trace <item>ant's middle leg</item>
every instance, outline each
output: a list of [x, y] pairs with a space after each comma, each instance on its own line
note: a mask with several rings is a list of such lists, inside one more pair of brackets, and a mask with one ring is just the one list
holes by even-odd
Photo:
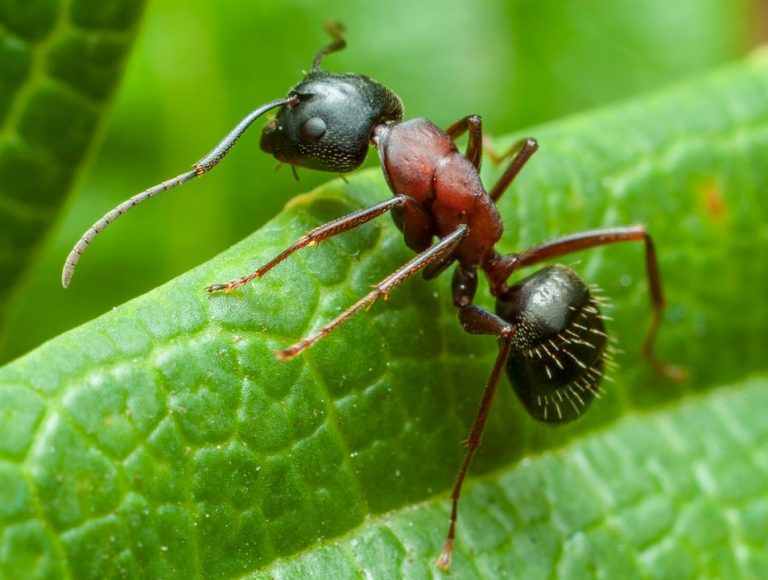
[[679, 381], [684, 378], [684, 371], [678, 367], [669, 365], [658, 359], [654, 353], [654, 344], [665, 305], [660, 272], [653, 240], [643, 224], [631, 226], [604, 228], [584, 231], [550, 240], [519, 253], [498, 257], [483, 266], [489, 280], [492, 294], [496, 296], [503, 294], [507, 287], [506, 281], [511, 274], [520, 268], [579, 251], [615, 243], [635, 241], [644, 242], [646, 269], [653, 316], [643, 346], [643, 355], [655, 371], [663, 376]]
[[460, 265], [454, 273], [453, 284], [453, 300], [459, 311], [459, 319], [465, 331], [474, 334], [486, 334], [499, 336], [499, 351], [491, 373], [486, 383], [476, 416], [466, 442], [467, 448], [464, 459], [457, 475], [451, 495], [452, 503], [448, 532], [443, 550], [437, 564], [442, 569], [449, 569], [455, 534], [459, 500], [464, 481], [473, 458], [481, 443], [482, 437], [500, 378], [510, 353], [515, 329], [513, 325], [491, 312], [472, 303], [477, 283], [476, 271], [464, 270]]
[[[538, 144], [535, 139], [525, 138], [515, 143], [502, 156], [494, 156], [494, 161], [500, 162], [505, 159], [513, 157], [507, 168], [488, 194], [495, 203], [506, 190], [529, 159], [538, 149]], [[453, 124], [446, 129], [446, 133], [454, 140], [469, 129], [469, 139], [465, 155], [479, 172], [483, 148], [482, 137], [482, 118], [477, 115], [470, 115]]]
[[394, 208], [402, 207], [407, 208], [413, 205], [419, 206], [411, 197], [399, 195], [369, 207], [356, 211], [320, 226], [310, 231], [295, 242], [274, 258], [253, 272], [249, 274], [225, 283], [212, 284], [205, 289], [210, 293], [221, 291], [230, 292], [264, 275], [295, 252], [307, 246], [314, 246], [327, 239], [368, 222]]
[[478, 115], [470, 115], [449, 126], [445, 131], [454, 141], [467, 131], [469, 131], [469, 136], [465, 156], [479, 172], [480, 168], [482, 155], [482, 118]]
[[502, 155], [498, 157], [498, 161], [511, 157], [511, 161], [502, 175], [490, 191], [489, 195], [495, 203], [500, 198], [530, 158], [538, 149], [538, 144], [535, 139], [530, 138], [526, 138], [518, 141], [508, 150]]

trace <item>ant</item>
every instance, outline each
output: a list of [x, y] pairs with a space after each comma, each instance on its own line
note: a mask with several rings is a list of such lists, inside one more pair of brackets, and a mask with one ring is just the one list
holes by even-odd
[[[608, 360], [608, 339], [600, 310], [600, 301], [572, 269], [562, 265], [550, 265], [511, 285], [506, 282], [517, 270], [582, 250], [615, 243], [632, 241], [643, 242], [652, 313], [643, 348], [644, 357], [659, 374], [680, 380], [682, 371], [657, 359], [652, 350], [665, 303], [654, 243], [643, 225], [594, 229], [552, 239], [518, 253], [501, 255], [494, 250], [503, 233], [503, 223], [495, 204], [539, 147], [532, 138], [520, 140], [503, 157], [512, 159], [497, 182], [487, 192], [478, 175], [483, 147], [481, 117], [471, 114], [443, 130], [424, 118], [403, 121], [403, 105], [395, 93], [364, 75], [331, 73], [319, 68], [324, 57], [347, 46], [340, 25], [328, 25], [332, 41], [315, 54], [309, 74], [284, 97], [265, 104], [251, 112], [207, 155], [190, 170], [133, 196], [103, 216], [78, 241], [64, 263], [62, 282], [66, 288], [83, 251], [103, 229], [129, 209], [162, 192], [182, 184], [211, 170], [258, 117], [280, 106], [278, 113], [263, 129], [260, 147], [283, 163], [341, 174], [358, 168], [367, 156], [369, 143], [374, 146], [393, 197], [314, 228], [256, 271], [231, 281], [207, 286], [208, 293], [230, 292], [262, 276], [298, 250], [357, 227], [389, 211], [409, 248], [418, 254], [373, 287], [372, 291], [314, 333], [277, 354], [281, 361], [295, 357], [419, 271], [429, 281], [455, 263], [451, 295], [464, 331], [498, 337], [499, 350], [466, 443], [467, 449], [453, 487], [449, 528], [438, 566], [444, 570], [450, 568], [459, 499], [466, 474], [480, 442], [502, 373], [505, 369], [516, 393], [531, 417], [550, 424], [564, 424], [579, 418], [598, 395]], [[478, 271], [483, 271], [496, 302], [496, 313], [473, 304], [478, 282]], [[468, 132], [466, 153], [459, 152], [454, 141]]]

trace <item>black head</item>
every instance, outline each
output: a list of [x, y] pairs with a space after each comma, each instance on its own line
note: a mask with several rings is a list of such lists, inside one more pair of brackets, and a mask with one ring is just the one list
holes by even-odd
[[604, 370], [607, 342], [607, 336], [597, 302], [581, 279], [570, 269], [560, 264], [543, 269], [513, 285], [497, 302], [496, 309], [499, 316], [515, 325], [517, 329], [507, 365], [507, 373], [518, 396], [530, 414], [538, 420], [550, 423], [567, 423], [581, 416], [598, 393]]
[[338, 74], [314, 69], [288, 95], [291, 100], [280, 109], [276, 117], [264, 127], [260, 145], [263, 150], [274, 155], [278, 160], [294, 165], [323, 171], [346, 172], [358, 167], [366, 157], [373, 128], [379, 124], [401, 120], [403, 112], [402, 105], [398, 97], [384, 86], [362, 75], [356, 74]]

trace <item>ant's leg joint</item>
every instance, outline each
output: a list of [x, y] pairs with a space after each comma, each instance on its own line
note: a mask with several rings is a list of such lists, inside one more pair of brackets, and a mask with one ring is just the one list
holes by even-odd
[[454, 272], [452, 280], [452, 286], [453, 302], [456, 307], [460, 309], [471, 304], [475, 295], [477, 287], [477, 274], [476, 270], [465, 269], [460, 264]]
[[484, 262], [482, 266], [490, 285], [490, 291], [492, 295], [497, 297], [503, 294], [507, 289], [507, 280], [511, 274], [515, 272], [521, 265], [520, 254], [509, 254], [502, 256], [497, 254]]
[[465, 331], [471, 334], [478, 334], [495, 335], [507, 341], [511, 340], [515, 333], [515, 327], [492, 312], [486, 309], [473, 304], [468, 304], [459, 308], [459, 319], [462, 326]]

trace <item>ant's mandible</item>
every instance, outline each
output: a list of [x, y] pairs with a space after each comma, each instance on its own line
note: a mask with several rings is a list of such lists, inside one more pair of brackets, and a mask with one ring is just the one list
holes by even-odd
[[[681, 371], [658, 360], [652, 351], [664, 304], [660, 275], [653, 242], [643, 225], [594, 229], [550, 240], [518, 253], [499, 255], [495, 249], [504, 227], [495, 204], [539, 146], [534, 139], [520, 140], [507, 155], [512, 160], [490, 191], [486, 191], [478, 175], [482, 151], [481, 117], [469, 115], [443, 131], [424, 117], [403, 121], [402, 101], [387, 88], [363, 75], [330, 73], [319, 68], [325, 55], [343, 49], [346, 44], [339, 25], [328, 26], [334, 40], [315, 55], [310, 72], [286, 97], [269, 102], [246, 116], [212, 151], [187, 172], [135, 195], [103, 216], [79, 240], [67, 258], [61, 275], [64, 288], [69, 284], [79, 258], [98, 233], [131, 208], [152, 197], [209, 171], [223, 158], [252, 122], [268, 111], [281, 107], [275, 118], [264, 127], [261, 148], [290, 165], [340, 173], [354, 170], [365, 160], [370, 142], [377, 150], [381, 166], [394, 197], [315, 228], [257, 270], [236, 280], [209, 286], [207, 292], [229, 292], [260, 277], [301, 248], [314, 245], [390, 211], [407, 244], [417, 255], [373, 287], [371, 292], [314, 333], [277, 354], [282, 361], [293, 358], [417, 272], [430, 280], [455, 263], [452, 285], [453, 301], [464, 331], [498, 336], [499, 352], [483, 392], [479, 408], [467, 441], [467, 450], [453, 488], [449, 530], [438, 565], [446, 570], [450, 565], [459, 498], [467, 471], [479, 444], [500, 378], [504, 368], [525, 408], [535, 419], [554, 424], [567, 423], [581, 416], [598, 394], [606, 363], [608, 339], [600, 312], [600, 302], [572, 269], [561, 265], [549, 266], [510, 286], [506, 281], [517, 270], [578, 251], [619, 242], [636, 241], [643, 242], [653, 317], [643, 347], [644, 356], [658, 373], [678, 379]], [[496, 303], [496, 314], [474, 304], [479, 269], [485, 274]], [[460, 154], [453, 141], [468, 132], [467, 152]]]

